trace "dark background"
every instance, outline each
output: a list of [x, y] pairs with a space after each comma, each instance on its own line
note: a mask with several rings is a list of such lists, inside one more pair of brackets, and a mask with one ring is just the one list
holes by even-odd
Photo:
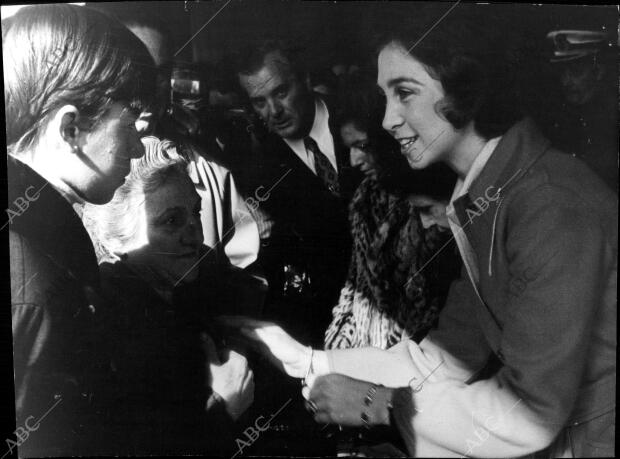
[[[255, 42], [266, 33], [286, 35], [305, 50], [311, 67], [327, 69], [337, 63], [373, 66], [372, 50], [373, 36], [380, 30], [419, 14], [426, 14], [438, 20], [454, 3], [450, 2], [380, 2], [376, 1], [338, 2], [323, 2], [268, 0], [231, 0], [206, 1], [138, 2], [148, 14], [155, 14], [164, 19], [172, 35], [175, 51], [179, 50], [195, 33], [199, 32], [175, 58], [179, 65], [195, 63], [214, 65], [225, 56], [242, 46]], [[535, 85], [540, 78], [536, 64], [545, 61], [545, 35], [549, 30], [579, 28], [604, 27], [617, 33], [618, 21], [618, 7], [551, 5], [498, 4], [477, 6], [492, 10], [504, 18], [511, 29], [522, 33], [528, 62], [524, 62], [523, 73]], [[7, 451], [6, 438], [15, 439], [12, 356], [10, 313], [8, 249], [8, 227], [2, 230], [2, 300], [0, 308], [0, 346], [2, 358], [0, 362], [2, 403], [0, 407], [3, 421], [0, 431], [0, 456]], [[4, 172], [0, 176], [2, 199], [6, 206], [6, 176]], [[472, 4], [461, 3], [456, 8], [471, 8]]]
[[[188, 39], [211, 19], [209, 23], [178, 56], [181, 60], [208, 63], [214, 63], [227, 53], [247, 44], [254, 42], [266, 33], [277, 33], [287, 36], [300, 45], [307, 48], [312, 58], [323, 64], [344, 63], [359, 63], [368, 59], [373, 37], [378, 31], [418, 14], [426, 14], [440, 18], [455, 2], [409, 2], [361, 1], [339, 2], [265, 0], [233, 0], [227, 4], [228, 0], [208, 1], [140, 2], [145, 8], [158, 11], [164, 17], [174, 37], [176, 49], [180, 48]], [[618, 6], [598, 6], [504, 4], [482, 5], [462, 2], [456, 8], [487, 8], [506, 18], [511, 27], [522, 32], [543, 44], [546, 33], [555, 28], [578, 28], [605, 24], [610, 29], [617, 29]]]
[[[215, 1], [154, 1], [134, 2], [145, 14], [156, 15], [163, 19], [170, 32], [174, 43], [175, 60], [179, 65], [202, 64], [200, 68], [208, 68], [241, 47], [254, 43], [267, 34], [287, 37], [304, 51], [310, 67], [329, 68], [335, 63], [373, 65], [373, 39], [379, 32], [419, 15], [427, 16], [429, 23], [434, 23], [453, 6], [455, 2], [379, 1], [354, 1], [340, 2], [285, 0], [219, 0]], [[493, 4], [480, 4], [461, 2], [456, 8], [472, 8], [487, 9], [505, 21], [497, 27], [509, 27], [511, 32], [520, 33], [528, 42], [532, 53], [545, 52], [545, 36], [551, 29], [596, 28], [603, 25], [617, 33], [618, 19], [618, 7], [614, 5], [577, 6], [573, 5], [531, 5], [515, 3]]]

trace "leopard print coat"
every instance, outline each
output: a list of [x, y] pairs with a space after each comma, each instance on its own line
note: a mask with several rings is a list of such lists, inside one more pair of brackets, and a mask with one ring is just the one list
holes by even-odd
[[368, 177], [361, 183], [350, 205], [349, 216], [354, 243], [347, 280], [341, 292], [338, 304], [333, 309], [333, 319], [325, 333], [325, 349], [362, 347], [371, 346], [386, 349], [405, 338], [420, 340], [436, 323], [440, 310], [443, 306], [449, 285], [458, 273], [460, 260], [449, 231], [444, 231], [435, 225], [425, 229], [420, 220], [419, 210], [414, 207], [407, 194], [387, 193], [375, 179]]

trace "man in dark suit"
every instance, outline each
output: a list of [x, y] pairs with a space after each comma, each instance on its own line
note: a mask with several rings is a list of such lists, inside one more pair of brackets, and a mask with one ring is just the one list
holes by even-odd
[[262, 125], [254, 128], [257, 140], [252, 147], [230, 152], [231, 167], [242, 193], [246, 196], [258, 222], [261, 238], [259, 258], [267, 274], [271, 295], [271, 318], [281, 322], [303, 339], [320, 345], [346, 275], [350, 250], [350, 240], [346, 208], [352, 189], [348, 173], [348, 154], [340, 143], [339, 131], [332, 106], [311, 91], [307, 74], [291, 52], [279, 42], [267, 41], [239, 57], [238, 80]]

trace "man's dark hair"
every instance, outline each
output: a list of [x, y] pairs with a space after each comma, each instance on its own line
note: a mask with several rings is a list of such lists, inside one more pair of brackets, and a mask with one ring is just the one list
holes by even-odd
[[440, 81], [446, 94], [445, 100], [439, 102], [436, 108], [455, 128], [460, 129], [472, 121], [477, 132], [487, 139], [503, 134], [522, 117], [517, 89], [518, 61], [510, 59], [516, 55], [511, 53], [509, 28], [506, 20], [487, 7], [479, 5], [458, 5], [437, 23], [441, 15], [437, 10], [433, 15], [417, 14], [402, 27], [395, 27], [379, 38], [378, 52], [390, 44], [397, 44], [425, 66], [431, 76]]
[[235, 54], [234, 59], [234, 68], [237, 75], [241, 74], [248, 75], [256, 72], [263, 67], [265, 57], [270, 53], [277, 52], [284, 58], [284, 64], [289, 65], [292, 73], [302, 80], [307, 76], [307, 69], [301, 55], [301, 49], [292, 45], [283, 39], [270, 37], [262, 40], [258, 45], [254, 44], [244, 47]]

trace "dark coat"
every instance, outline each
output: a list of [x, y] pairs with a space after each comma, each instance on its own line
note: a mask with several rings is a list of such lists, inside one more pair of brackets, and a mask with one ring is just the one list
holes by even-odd
[[[215, 404], [206, 415], [204, 409], [207, 396], [204, 381], [204, 360], [197, 333], [199, 322], [194, 314], [195, 296], [191, 289], [178, 289], [177, 295], [179, 310], [171, 312], [167, 304], [143, 282], [138, 282], [121, 266], [103, 266], [104, 280], [100, 289], [99, 269], [91, 241], [78, 216], [64, 197], [29, 167], [8, 156], [10, 258], [13, 343], [17, 426], [35, 428], [18, 448], [20, 457], [198, 453], [220, 454], [235, 450], [232, 422], [221, 405]], [[229, 300], [236, 301], [240, 295], [233, 295]]]
[[350, 172], [348, 153], [340, 141], [340, 134], [333, 107], [328, 104], [330, 130], [333, 137], [338, 167], [341, 196], [334, 196], [321, 180], [301, 161], [279, 135], [272, 133], [258, 135], [260, 144], [251, 149], [229, 149], [231, 170], [243, 196], [258, 201], [258, 220], [262, 214], [273, 222], [270, 239], [262, 241], [258, 260], [265, 268], [272, 291], [282, 289], [283, 265], [290, 264], [308, 273], [312, 281], [311, 293], [314, 309], [311, 320], [315, 323], [316, 338], [321, 342], [323, 333], [329, 322], [331, 309], [336, 303], [347, 272], [351, 241], [347, 218], [347, 205], [354, 189]]
[[106, 293], [112, 306], [111, 317], [107, 331], [117, 390], [116, 397], [110, 401], [110, 409], [114, 414], [108, 434], [115, 445], [115, 453], [123, 455], [148, 454], [217, 454], [232, 453], [236, 445], [233, 435], [234, 424], [222, 405], [216, 404], [207, 412], [205, 408], [208, 396], [205, 378], [206, 358], [200, 342], [200, 333], [208, 327], [207, 314], [210, 299], [214, 301], [216, 293], [206, 294], [206, 287], [199, 291], [191, 286], [175, 290], [170, 303], [164, 300], [147, 282], [133, 271], [126, 262], [101, 264], [102, 288]]
[[17, 426], [23, 426], [30, 415], [30, 426], [51, 408], [39, 426], [19, 448], [20, 457], [88, 454], [105, 447], [101, 443], [102, 412], [96, 405], [107, 385], [101, 384], [106, 368], [105, 355], [98, 339], [105, 307], [97, 293], [99, 284], [98, 269], [91, 241], [80, 220], [68, 202], [46, 181], [26, 165], [8, 156], [8, 175], [11, 300]]

